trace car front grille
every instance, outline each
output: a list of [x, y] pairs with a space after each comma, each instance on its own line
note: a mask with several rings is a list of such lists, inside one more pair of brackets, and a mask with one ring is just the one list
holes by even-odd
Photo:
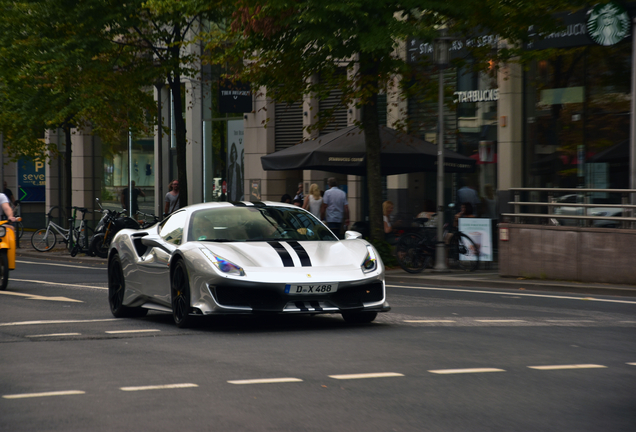
[[239, 307], [250, 307], [253, 309], [281, 309], [285, 303], [280, 293], [269, 289], [230, 286], [216, 285], [213, 290], [217, 302], [222, 306]]
[[331, 300], [336, 303], [339, 307], [344, 308], [361, 307], [365, 303], [382, 301], [384, 297], [383, 290], [383, 285], [381, 281], [377, 281], [368, 284], [344, 288], [331, 295]]

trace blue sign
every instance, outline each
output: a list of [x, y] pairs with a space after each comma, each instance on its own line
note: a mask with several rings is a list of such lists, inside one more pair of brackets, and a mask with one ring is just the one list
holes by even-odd
[[45, 189], [46, 185], [45, 170], [45, 163], [39, 160], [20, 159], [18, 163], [18, 190], [17, 199], [24, 202], [45, 202]]

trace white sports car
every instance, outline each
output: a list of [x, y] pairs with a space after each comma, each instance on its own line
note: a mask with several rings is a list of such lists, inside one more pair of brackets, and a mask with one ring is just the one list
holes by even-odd
[[172, 313], [175, 323], [180, 327], [186, 327], [198, 316], [220, 314], [280, 313], [284, 314], [303, 313], [311, 314], [340, 313], [347, 322], [362, 323], [373, 321], [378, 313], [389, 311], [384, 280], [384, 266], [375, 248], [356, 232], [348, 231], [342, 241], [310, 213], [296, 206], [271, 202], [220, 202], [193, 205], [177, 211], [161, 222], [147, 229], [136, 230], [126, 229], [119, 232], [112, 241], [108, 257], [109, 308], [115, 317], [144, 316], [149, 309]]

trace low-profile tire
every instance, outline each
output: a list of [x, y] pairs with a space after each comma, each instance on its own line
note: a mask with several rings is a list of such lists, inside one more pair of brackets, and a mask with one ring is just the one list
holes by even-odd
[[0, 290], [6, 290], [8, 283], [9, 270], [8, 263], [8, 258], [7, 251], [8, 250], [4, 249], [0, 251]]
[[186, 328], [192, 326], [195, 318], [190, 313], [191, 308], [190, 303], [190, 290], [188, 273], [185, 262], [182, 260], [178, 260], [175, 264], [175, 268], [172, 275], [171, 286], [171, 299], [173, 314], [173, 319], [176, 325], [180, 328]]
[[345, 321], [350, 324], [365, 324], [374, 321], [377, 316], [377, 312], [366, 312], [342, 312], [342, 316]]
[[148, 311], [147, 309], [136, 307], [132, 308], [123, 305], [123, 303], [125, 292], [125, 281], [121, 261], [118, 255], [116, 253], [109, 262], [108, 271], [108, 299], [111, 312], [116, 318], [135, 317], [142, 317], [146, 315]]
[[93, 236], [89, 249], [97, 256], [101, 258], [107, 258], [109, 245], [104, 243], [104, 233], [100, 233]]
[[55, 246], [56, 242], [56, 236], [54, 230], [49, 230], [47, 234], [47, 229], [40, 229], [33, 233], [31, 240], [32, 245], [37, 251], [44, 252], [51, 250]]

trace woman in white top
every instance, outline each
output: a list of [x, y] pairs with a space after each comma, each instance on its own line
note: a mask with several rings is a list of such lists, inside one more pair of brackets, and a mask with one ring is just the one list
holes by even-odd
[[302, 208], [307, 210], [311, 212], [315, 216], [320, 220], [320, 211], [322, 204], [323, 200], [321, 195], [320, 190], [317, 184], [311, 184], [308, 195], [305, 196], [304, 201]]

